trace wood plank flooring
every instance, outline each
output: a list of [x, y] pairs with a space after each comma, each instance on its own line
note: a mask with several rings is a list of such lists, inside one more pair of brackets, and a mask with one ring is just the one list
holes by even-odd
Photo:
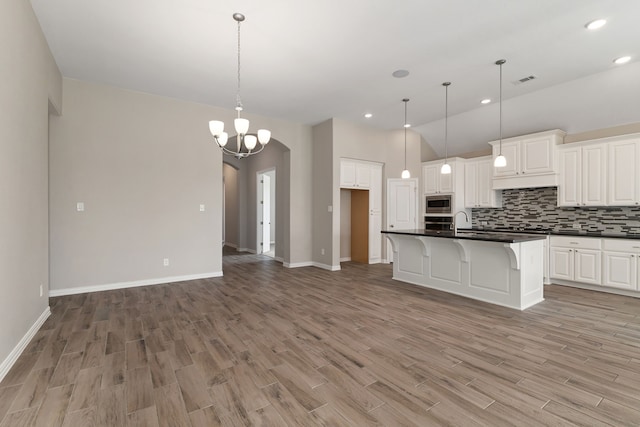
[[545, 301], [528, 310], [520, 312], [390, 280], [391, 266], [344, 263], [342, 272], [330, 272], [314, 268], [287, 269], [265, 256], [235, 254], [225, 257], [223, 278], [51, 298], [52, 314], [0, 385], [0, 426], [364, 426], [429, 426], [433, 425], [484, 426], [541, 425], [640, 426], [640, 299], [557, 286], [545, 286]]

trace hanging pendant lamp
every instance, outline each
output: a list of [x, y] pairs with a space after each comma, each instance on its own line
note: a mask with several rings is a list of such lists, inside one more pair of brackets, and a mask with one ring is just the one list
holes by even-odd
[[495, 62], [496, 65], [499, 65], [500, 71], [500, 82], [499, 105], [500, 116], [499, 123], [500, 140], [499, 145], [499, 155], [495, 158], [494, 163], [494, 167], [505, 167], [507, 164], [506, 158], [502, 153], [502, 67], [505, 62], [506, 64], [506, 59], [502, 59]]
[[445, 87], [445, 161], [441, 168], [441, 174], [451, 174], [452, 169], [448, 161], [448, 88], [451, 84], [451, 82], [445, 82], [441, 84]]
[[411, 126], [407, 122], [407, 104], [409, 101], [408, 97], [402, 100], [404, 103], [404, 169], [401, 174], [402, 179], [410, 179], [410, 173], [406, 166], [407, 154], [407, 128]]

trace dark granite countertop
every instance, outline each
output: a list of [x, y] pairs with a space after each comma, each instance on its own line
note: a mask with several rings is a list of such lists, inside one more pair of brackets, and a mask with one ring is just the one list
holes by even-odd
[[634, 233], [628, 233], [624, 234], [618, 233], [611, 233], [596, 231], [576, 230], [570, 229], [560, 230], [537, 228], [488, 228], [473, 228], [467, 230], [480, 231], [485, 231], [503, 233], [513, 233], [536, 234], [555, 235], [564, 236], [562, 235], [571, 236], [584, 237], [605, 238], [632, 239], [640, 239], [640, 234]]
[[538, 233], [528, 234], [523, 232], [515, 233], [488, 230], [460, 229], [456, 232], [447, 230], [440, 231], [436, 230], [412, 229], [414, 230], [383, 230], [382, 233], [387, 234], [392, 234], [429, 237], [472, 240], [487, 241], [505, 243], [518, 243], [545, 239], [547, 235]]

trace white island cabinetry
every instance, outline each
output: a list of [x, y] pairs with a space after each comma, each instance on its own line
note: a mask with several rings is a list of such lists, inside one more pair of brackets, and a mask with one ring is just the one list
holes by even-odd
[[393, 278], [402, 281], [520, 310], [524, 309], [543, 301], [543, 242], [546, 236], [521, 235], [501, 241], [485, 239], [459, 238], [457, 232], [448, 237], [433, 237], [427, 233], [401, 231], [399, 232], [383, 232], [391, 242], [393, 250]]

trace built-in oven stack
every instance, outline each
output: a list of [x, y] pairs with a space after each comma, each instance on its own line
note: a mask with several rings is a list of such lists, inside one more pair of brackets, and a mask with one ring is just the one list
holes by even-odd
[[[471, 213], [470, 210], [460, 209], [456, 212], [455, 207], [454, 198], [452, 194], [439, 194], [435, 195], [427, 195], [425, 198], [424, 228], [428, 230], [450, 230], [455, 228], [471, 226], [470, 217]], [[463, 214], [457, 218], [457, 214]]]

